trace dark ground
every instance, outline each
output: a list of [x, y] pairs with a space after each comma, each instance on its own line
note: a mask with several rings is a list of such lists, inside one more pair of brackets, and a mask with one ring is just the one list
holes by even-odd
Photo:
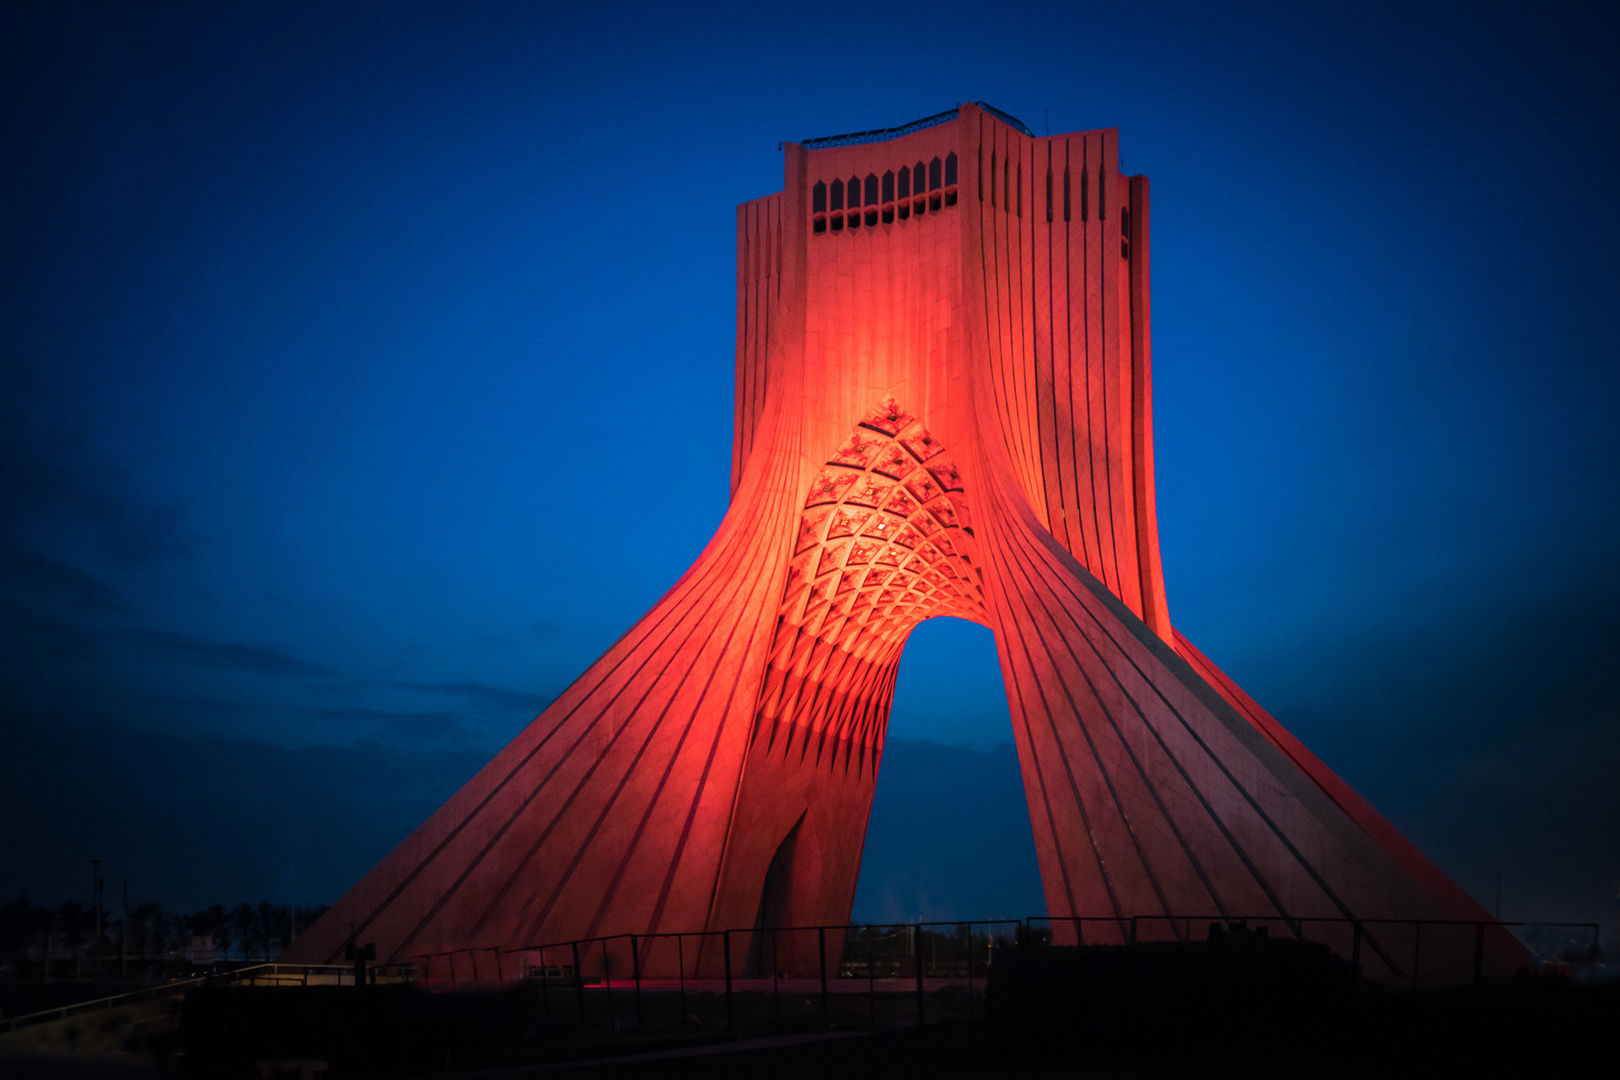
[[[1341, 1015], [1323, 1018], [1305, 1033], [1249, 1026], [1188, 1041], [1169, 1026], [1156, 1030], [1150, 1016], [1128, 1033], [1088, 1032], [1085, 1016], [1036, 1037], [1015, 1036], [980, 1023], [887, 1032], [763, 1035], [740, 1042], [716, 1036], [604, 1036], [588, 1041], [524, 1039], [483, 1055], [464, 1049], [450, 1057], [397, 1062], [384, 1070], [347, 1073], [387, 1077], [446, 1075], [469, 1077], [586, 1076], [596, 1080], [636, 1080], [653, 1077], [890, 1080], [896, 1077], [1085, 1077], [1151, 1080], [1162, 1077], [1262, 1078], [1307, 1076], [1324, 1080], [1562, 1075], [1577, 1071], [1602, 1073], [1615, 1067], [1615, 1033], [1620, 1030], [1620, 988], [1545, 984], [1357, 1002]], [[164, 1069], [125, 1058], [58, 1057], [0, 1057], [0, 1076], [17, 1080], [147, 1080], [162, 1076], [252, 1076], [256, 1069], [171, 1060]], [[335, 1067], [328, 1080], [341, 1080]]]

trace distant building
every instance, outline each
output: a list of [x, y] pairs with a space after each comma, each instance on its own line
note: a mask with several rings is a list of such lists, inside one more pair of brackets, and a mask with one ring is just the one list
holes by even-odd
[[186, 962], [193, 964], [211, 964], [220, 958], [212, 935], [193, 935], [190, 940], [190, 944], [183, 950], [183, 957]]

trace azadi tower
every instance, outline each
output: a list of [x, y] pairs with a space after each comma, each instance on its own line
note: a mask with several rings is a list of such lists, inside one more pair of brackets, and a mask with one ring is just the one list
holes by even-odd
[[1039, 137], [994, 108], [969, 105], [899, 128], [785, 145], [784, 189], [738, 208], [736, 393], [731, 505], [711, 542], [670, 592], [478, 774], [356, 884], [283, 958], [302, 963], [340, 960], [346, 940], [375, 941], [380, 961], [451, 949], [563, 942], [595, 935], [843, 923], [849, 918], [897, 670], [909, 632], [923, 619], [946, 614], [991, 627], [997, 643], [1049, 914], [1489, 919], [1488, 915], [1175, 629], [1165, 602], [1156, 524], [1151, 392], [1151, 213], [1147, 178], [1120, 174], [1114, 129]]

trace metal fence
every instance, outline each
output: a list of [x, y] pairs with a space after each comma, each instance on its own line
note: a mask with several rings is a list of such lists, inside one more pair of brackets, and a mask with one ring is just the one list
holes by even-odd
[[949, 1019], [973, 1020], [982, 1015], [985, 980], [999, 950], [1013, 946], [1023, 935], [1022, 919], [961, 922], [761, 928], [749, 930], [609, 936], [548, 945], [441, 952], [414, 957], [421, 982], [430, 989], [447, 990], [525, 982], [537, 989], [544, 1024], [558, 1030], [791, 1029], [804, 1027], [877, 1028], [915, 1025]]
[[[988, 974], [1005, 948], [1197, 941], [1241, 927], [1248, 935], [1319, 942], [1346, 963], [1353, 976], [1397, 990], [1436, 989], [1511, 977], [1527, 957], [1534, 972], [1600, 957], [1598, 924], [1192, 915], [1126, 917], [1065, 917], [763, 928], [705, 932], [612, 935], [550, 944], [465, 949], [417, 955], [405, 963], [371, 966], [367, 982], [416, 983], [436, 992], [525, 985], [536, 994], [542, 1025], [555, 1032], [843, 1029], [906, 1027], [982, 1017]], [[354, 966], [265, 963], [1, 1020], [0, 1032], [183, 992], [200, 985], [354, 985]]]
[[[889, 1028], [982, 1017], [985, 985], [999, 951], [1017, 945], [1114, 945], [1203, 940], [1216, 927], [1322, 943], [1347, 964], [1354, 977], [1397, 989], [1433, 989], [1513, 976], [1528, 955], [1532, 966], [1544, 969], [1566, 955], [1597, 950], [1599, 926], [1585, 923], [1512, 923], [1435, 920], [1251, 917], [1181, 915], [1071, 918], [1049, 917], [961, 922], [761, 928], [726, 931], [607, 936], [553, 944], [440, 952], [413, 957], [420, 982], [434, 991], [526, 983], [535, 987], [547, 1028], [573, 1032], [699, 1029]], [[1550, 957], [1526, 952], [1515, 932], [1531, 931], [1560, 947]]]

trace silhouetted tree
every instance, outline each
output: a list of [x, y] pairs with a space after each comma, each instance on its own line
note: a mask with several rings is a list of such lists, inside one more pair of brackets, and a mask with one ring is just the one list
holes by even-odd
[[256, 939], [260, 946], [263, 958], [267, 961], [271, 959], [273, 946], [284, 938], [286, 930], [285, 923], [286, 908], [262, 900], [257, 906], [255, 916]]
[[251, 904], [244, 902], [231, 909], [229, 917], [230, 923], [241, 951], [241, 957], [245, 960], [250, 958], [249, 951], [254, 940], [256, 929], [255, 910]]
[[228, 956], [232, 938], [230, 920], [223, 905], [216, 904], [186, 917], [185, 928], [189, 934], [199, 936], [207, 935], [212, 937], [216, 948]]

